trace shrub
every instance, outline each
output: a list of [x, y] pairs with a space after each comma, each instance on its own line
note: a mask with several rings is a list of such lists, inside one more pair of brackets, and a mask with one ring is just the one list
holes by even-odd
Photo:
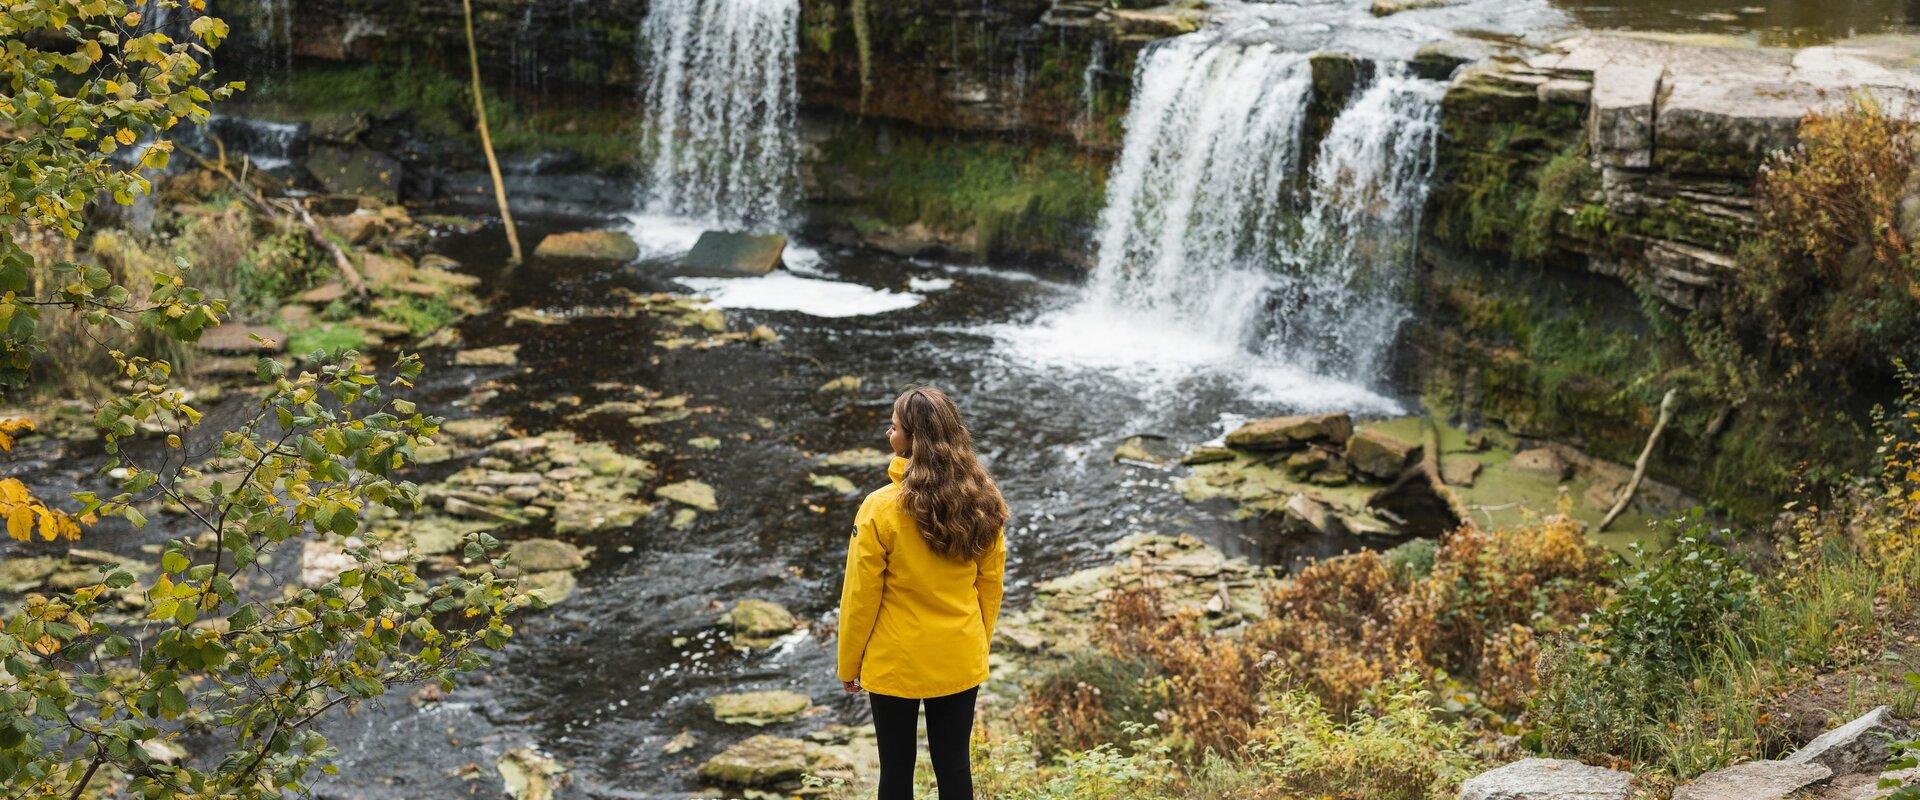
[[1452, 797], [1460, 782], [1471, 775], [1480, 760], [1473, 755], [1473, 736], [1460, 722], [1438, 719], [1422, 677], [1409, 673], [1386, 680], [1367, 692], [1356, 711], [1343, 721], [1311, 693], [1298, 690], [1281, 690], [1267, 696], [1268, 713], [1263, 717], [1249, 751], [1272, 785], [1258, 797], [1337, 797], [1376, 800], [1439, 800]]
[[1533, 686], [1537, 630], [1553, 631], [1573, 623], [1594, 604], [1593, 587], [1604, 564], [1599, 551], [1571, 519], [1557, 517], [1493, 532], [1467, 527], [1446, 536], [1437, 547], [1429, 573], [1422, 578], [1393, 568], [1386, 558], [1371, 552], [1314, 563], [1280, 586], [1267, 598], [1271, 617], [1253, 628], [1249, 642], [1284, 663], [1289, 680], [1316, 693], [1336, 709], [1352, 706], [1378, 683], [1400, 673], [1442, 670], [1478, 687], [1484, 705], [1502, 711], [1518, 709]]
[[1915, 167], [1914, 120], [1890, 114], [1864, 94], [1841, 111], [1809, 114], [1799, 126], [1800, 145], [1773, 157], [1763, 166], [1757, 187], [1763, 210], [1757, 239], [1742, 252], [1721, 318], [1750, 356], [1771, 375], [1813, 386], [1830, 383], [1867, 387], [1889, 378], [1888, 356], [1912, 354], [1920, 335], [1920, 296], [1914, 244], [1901, 231], [1900, 203]]
[[1022, 727], [1043, 757], [1066, 751], [1086, 750], [1103, 743], [1118, 741], [1125, 726], [1150, 724], [1166, 700], [1158, 690], [1157, 666], [1142, 658], [1121, 658], [1105, 652], [1076, 653], [1029, 688], [1020, 716]]
[[1159, 593], [1150, 587], [1115, 591], [1102, 608], [1104, 627], [1111, 652], [1122, 658], [1145, 660], [1159, 671], [1159, 690], [1168, 701], [1158, 715], [1179, 751], [1192, 755], [1233, 752], [1244, 742], [1258, 716], [1257, 704], [1265, 668], [1239, 638], [1214, 635], [1202, 624], [1197, 610], [1165, 613]]

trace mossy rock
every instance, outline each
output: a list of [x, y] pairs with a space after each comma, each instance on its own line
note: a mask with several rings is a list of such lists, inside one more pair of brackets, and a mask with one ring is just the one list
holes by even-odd
[[799, 628], [800, 623], [789, 610], [778, 604], [763, 599], [742, 599], [720, 618], [720, 624], [732, 631], [735, 645], [754, 648], [770, 646], [773, 641]]
[[539, 258], [546, 258], [624, 264], [638, 259], [640, 254], [638, 246], [629, 235], [622, 231], [601, 230], [559, 233], [547, 235], [536, 247], [534, 255]]
[[553, 539], [530, 539], [512, 542], [508, 547], [507, 560], [510, 567], [527, 573], [559, 570], [573, 570], [585, 567], [588, 563], [581, 549], [569, 543]]
[[784, 690], [770, 690], [718, 695], [707, 699], [716, 720], [722, 723], [761, 726], [790, 721], [804, 714], [811, 706], [810, 698], [805, 694]]
[[765, 787], [777, 786], [799, 779], [808, 768], [808, 746], [803, 740], [765, 735], [756, 735], [730, 747], [708, 760], [700, 769], [700, 775], [709, 780], [736, 786]]

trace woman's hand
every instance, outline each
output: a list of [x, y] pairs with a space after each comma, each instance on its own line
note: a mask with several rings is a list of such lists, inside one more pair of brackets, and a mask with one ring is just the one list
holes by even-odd
[[855, 680], [843, 681], [843, 689], [848, 694], [858, 694], [862, 691], [862, 687], [857, 677]]

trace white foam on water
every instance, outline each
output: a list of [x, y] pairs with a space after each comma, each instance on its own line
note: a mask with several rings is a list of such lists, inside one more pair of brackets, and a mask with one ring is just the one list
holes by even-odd
[[684, 278], [678, 280], [709, 299], [713, 306], [725, 309], [747, 309], [777, 311], [794, 311], [818, 317], [838, 318], [881, 314], [913, 307], [925, 300], [920, 294], [876, 289], [857, 284], [798, 275], [784, 271], [777, 271], [764, 276], [751, 278]]
[[916, 278], [909, 278], [909, 289], [915, 292], [931, 292], [944, 291], [954, 286], [954, 281], [949, 278]]
[[679, 257], [690, 251], [702, 232], [712, 228], [713, 224], [709, 221], [664, 214], [641, 212], [628, 215], [627, 231], [638, 246], [642, 260]]
[[1187, 395], [1195, 382], [1218, 381], [1235, 387], [1248, 402], [1280, 406], [1302, 412], [1341, 410], [1363, 413], [1396, 414], [1405, 411], [1399, 402], [1375, 392], [1363, 384], [1319, 374], [1251, 352], [1185, 325], [1170, 316], [1159, 318], [1130, 307], [1083, 302], [1029, 324], [990, 325], [978, 330], [997, 339], [1000, 349], [1017, 362], [1042, 372], [1066, 371], [1103, 374], [1133, 385], [1138, 398], [1175, 398]]

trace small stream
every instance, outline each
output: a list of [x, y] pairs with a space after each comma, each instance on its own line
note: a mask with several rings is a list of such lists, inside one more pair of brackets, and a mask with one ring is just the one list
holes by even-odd
[[[1016, 513], [1009, 534], [1009, 604], [1023, 603], [1034, 583], [1103, 560], [1102, 547], [1132, 532], [1188, 533], [1260, 561], [1286, 563], [1357, 547], [1355, 541], [1269, 541], [1263, 522], [1230, 520], [1231, 508], [1188, 505], [1170, 487], [1177, 473], [1113, 464], [1110, 453], [1128, 435], [1151, 432], [1188, 445], [1222, 434], [1226, 412], [1250, 415], [1296, 410], [1299, 405], [1248, 400], [1243, 379], [1224, 372], [1082, 368], [1028, 358], [1033, 321], [1079, 299], [1077, 285], [1030, 273], [830, 252], [820, 254], [814, 275], [894, 293], [918, 287], [922, 303], [873, 316], [820, 317], [793, 311], [728, 310], [732, 329], [768, 324], [782, 336], [775, 346], [664, 350], [649, 343], [661, 333], [648, 318], [592, 317], [550, 327], [507, 326], [502, 318], [514, 306], [564, 313], [604, 307], [617, 286], [645, 293], [671, 287], [651, 275], [657, 261], [615, 271], [536, 262], [504, 274], [499, 231], [493, 228], [446, 243], [448, 253], [492, 277], [493, 311], [461, 325], [468, 348], [519, 342], [521, 368], [448, 367], [449, 352], [428, 353], [430, 369], [417, 395], [426, 407], [450, 417], [503, 414], [529, 433], [563, 426], [626, 450], [647, 439], [669, 446], [655, 458], [663, 483], [696, 477], [715, 486], [722, 507], [685, 530], [670, 530], [664, 508], [626, 532], [575, 540], [596, 548], [577, 595], [548, 611], [525, 614], [499, 666], [419, 711], [399, 696], [331, 722], [328, 730], [344, 754], [341, 774], [318, 789], [322, 797], [389, 798], [498, 795], [493, 763], [506, 750], [529, 745], [569, 765], [574, 787], [596, 797], [679, 797], [700, 788], [692, 776], [701, 761], [752, 732], [794, 736], [830, 723], [864, 723], [865, 702], [842, 695], [833, 674], [831, 629], [847, 532], [860, 497], [886, 479], [875, 469], [856, 494], [839, 495], [809, 483], [817, 454], [877, 445], [896, 389], [916, 380], [940, 384], [960, 400], [991, 469]], [[593, 386], [642, 385], [712, 411], [637, 431], [622, 422], [580, 428], [538, 405], [572, 395], [587, 406], [613, 395]], [[702, 701], [713, 694], [771, 688], [804, 691], [827, 713], [769, 729], [722, 729]], [[727, 604], [747, 596], [781, 602], [813, 626], [772, 649], [741, 656], [727, 645], [714, 620]], [[661, 746], [684, 730], [694, 732], [699, 746], [668, 757]], [[821, 392], [820, 386], [845, 374], [864, 381], [859, 392]], [[498, 395], [477, 408], [466, 400], [481, 385], [498, 385]], [[722, 446], [707, 452], [683, 444], [698, 435], [718, 438]], [[523, 225], [522, 236], [535, 242], [555, 221]]]

